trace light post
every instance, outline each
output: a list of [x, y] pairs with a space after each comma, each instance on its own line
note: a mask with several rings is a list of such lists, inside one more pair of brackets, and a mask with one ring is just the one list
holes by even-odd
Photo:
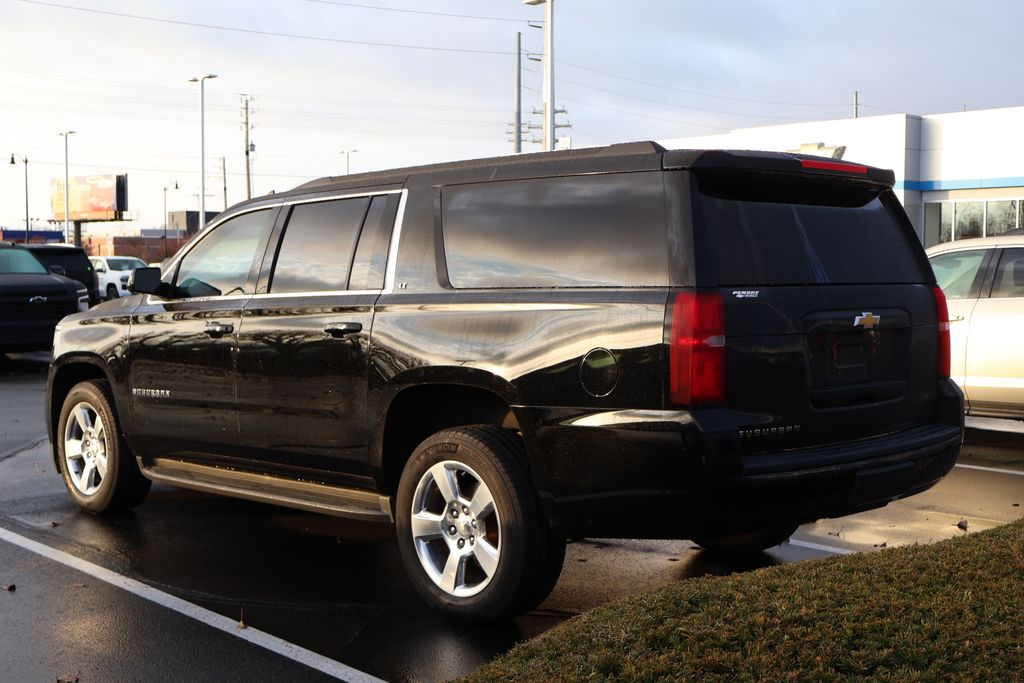
[[10, 164], [12, 165], [16, 165], [16, 158], [21, 160], [24, 164], [25, 180], [25, 221], [26, 225], [25, 244], [29, 242], [30, 225], [29, 218], [28, 182], [27, 167], [28, 161], [26, 157], [14, 155], [12, 152]]
[[350, 175], [350, 154], [355, 153], [359, 151], [358, 149], [349, 149], [347, 150], [340, 150], [339, 153], [344, 154], [346, 163], [345, 168], [345, 175]]
[[65, 203], [64, 207], [65, 219], [65, 225], [64, 229], [65, 237], [65, 242], [69, 241], [70, 230], [69, 181], [68, 146], [68, 137], [77, 131], [69, 130], [58, 134], [64, 138], [65, 154]]
[[200, 201], [199, 231], [205, 228], [205, 135], [204, 109], [205, 109], [204, 85], [205, 80], [217, 78], [217, 74], [208, 74], [201, 77], [194, 77], [188, 80], [193, 83], [198, 82], [200, 85], [200, 120], [201, 142], [201, 178]]
[[166, 259], [168, 255], [167, 251], [167, 193], [168, 189], [172, 189], [172, 185], [175, 190], [179, 189], [177, 181], [176, 181], [163, 187], [164, 208], [163, 213], [163, 243], [164, 259]]
[[554, 151], [555, 135], [555, 115], [554, 92], [553, 63], [553, 26], [554, 0], [523, 0], [524, 4], [531, 5], [545, 4], [543, 74], [543, 127], [544, 151]]

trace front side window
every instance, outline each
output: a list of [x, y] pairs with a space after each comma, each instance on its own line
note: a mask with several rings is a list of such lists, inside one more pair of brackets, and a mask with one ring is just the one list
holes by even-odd
[[930, 262], [938, 284], [943, 291], [947, 299], [951, 300], [968, 298], [984, 258], [986, 251], [980, 250], [960, 251], [940, 254], [931, 258]]
[[259, 247], [264, 244], [270, 227], [271, 209], [265, 209], [244, 214], [228, 220], [216, 227], [195, 246], [180, 262], [175, 282], [178, 295], [185, 298], [250, 294], [254, 291], [253, 280], [250, 276], [258, 256]]
[[293, 207], [281, 241], [269, 289], [272, 294], [346, 290], [355, 247], [363, 221], [370, 203], [370, 197], [356, 198], [300, 204]]
[[1019, 298], [1024, 297], [1024, 249], [1020, 248], [1003, 249], [996, 273], [991, 296], [993, 298]]

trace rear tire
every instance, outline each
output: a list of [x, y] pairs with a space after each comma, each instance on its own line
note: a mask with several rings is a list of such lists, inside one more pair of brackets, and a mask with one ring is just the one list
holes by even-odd
[[108, 284], [106, 289], [107, 299], [111, 300], [119, 298], [119, 292], [114, 284]]
[[521, 439], [511, 432], [492, 426], [473, 426], [442, 430], [426, 439], [413, 453], [404, 469], [398, 489], [396, 517], [399, 546], [405, 567], [416, 589], [431, 606], [452, 617], [469, 621], [492, 621], [521, 614], [545, 600], [557, 581], [564, 560], [565, 540], [552, 536], [541, 511], [532, 485], [524, 469], [525, 453]]
[[134, 457], [124, 441], [114, 408], [109, 386], [106, 382], [92, 380], [77, 384], [66, 396], [58, 421], [56, 434], [61, 470], [65, 484], [73, 501], [84, 511], [94, 514], [120, 511], [132, 508], [144, 500], [151, 487], [151, 481], [143, 476]]
[[692, 539], [695, 543], [711, 553], [731, 555], [744, 555], [757, 553], [778, 545], [788, 540], [800, 525], [792, 524], [726, 536]]

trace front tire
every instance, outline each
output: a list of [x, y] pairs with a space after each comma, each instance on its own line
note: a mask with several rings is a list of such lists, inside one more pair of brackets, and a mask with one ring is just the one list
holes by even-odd
[[142, 475], [132, 454], [123, 439], [108, 384], [100, 381], [87, 381], [75, 385], [66, 397], [59, 417], [56, 435], [63, 479], [73, 501], [83, 510], [93, 514], [125, 510], [141, 503], [149, 492], [151, 482]]
[[511, 432], [490, 425], [447, 429], [430, 436], [415, 451], [403, 470], [398, 492], [396, 518], [400, 552], [411, 581], [428, 603], [451, 617], [472, 621], [492, 621], [524, 613], [544, 600], [556, 583], [564, 558], [565, 540], [552, 536], [543, 517], [532, 486], [524, 470], [525, 454], [521, 439]]
[[111, 300], [119, 298], [119, 293], [117, 287], [113, 284], [108, 284], [106, 290], [107, 300]]

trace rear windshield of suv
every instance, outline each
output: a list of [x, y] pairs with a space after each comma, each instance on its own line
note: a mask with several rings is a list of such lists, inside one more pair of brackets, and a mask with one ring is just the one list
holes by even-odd
[[808, 182], [760, 174], [699, 173], [692, 192], [699, 284], [721, 286], [886, 283], [899, 284], [929, 282], [921, 247], [893, 192], [876, 189], [841, 186], [834, 183]]
[[42, 261], [50, 266], [57, 265], [63, 267], [68, 274], [86, 275], [92, 271], [92, 266], [82, 249], [59, 247], [48, 249], [37, 249], [32, 252]]

